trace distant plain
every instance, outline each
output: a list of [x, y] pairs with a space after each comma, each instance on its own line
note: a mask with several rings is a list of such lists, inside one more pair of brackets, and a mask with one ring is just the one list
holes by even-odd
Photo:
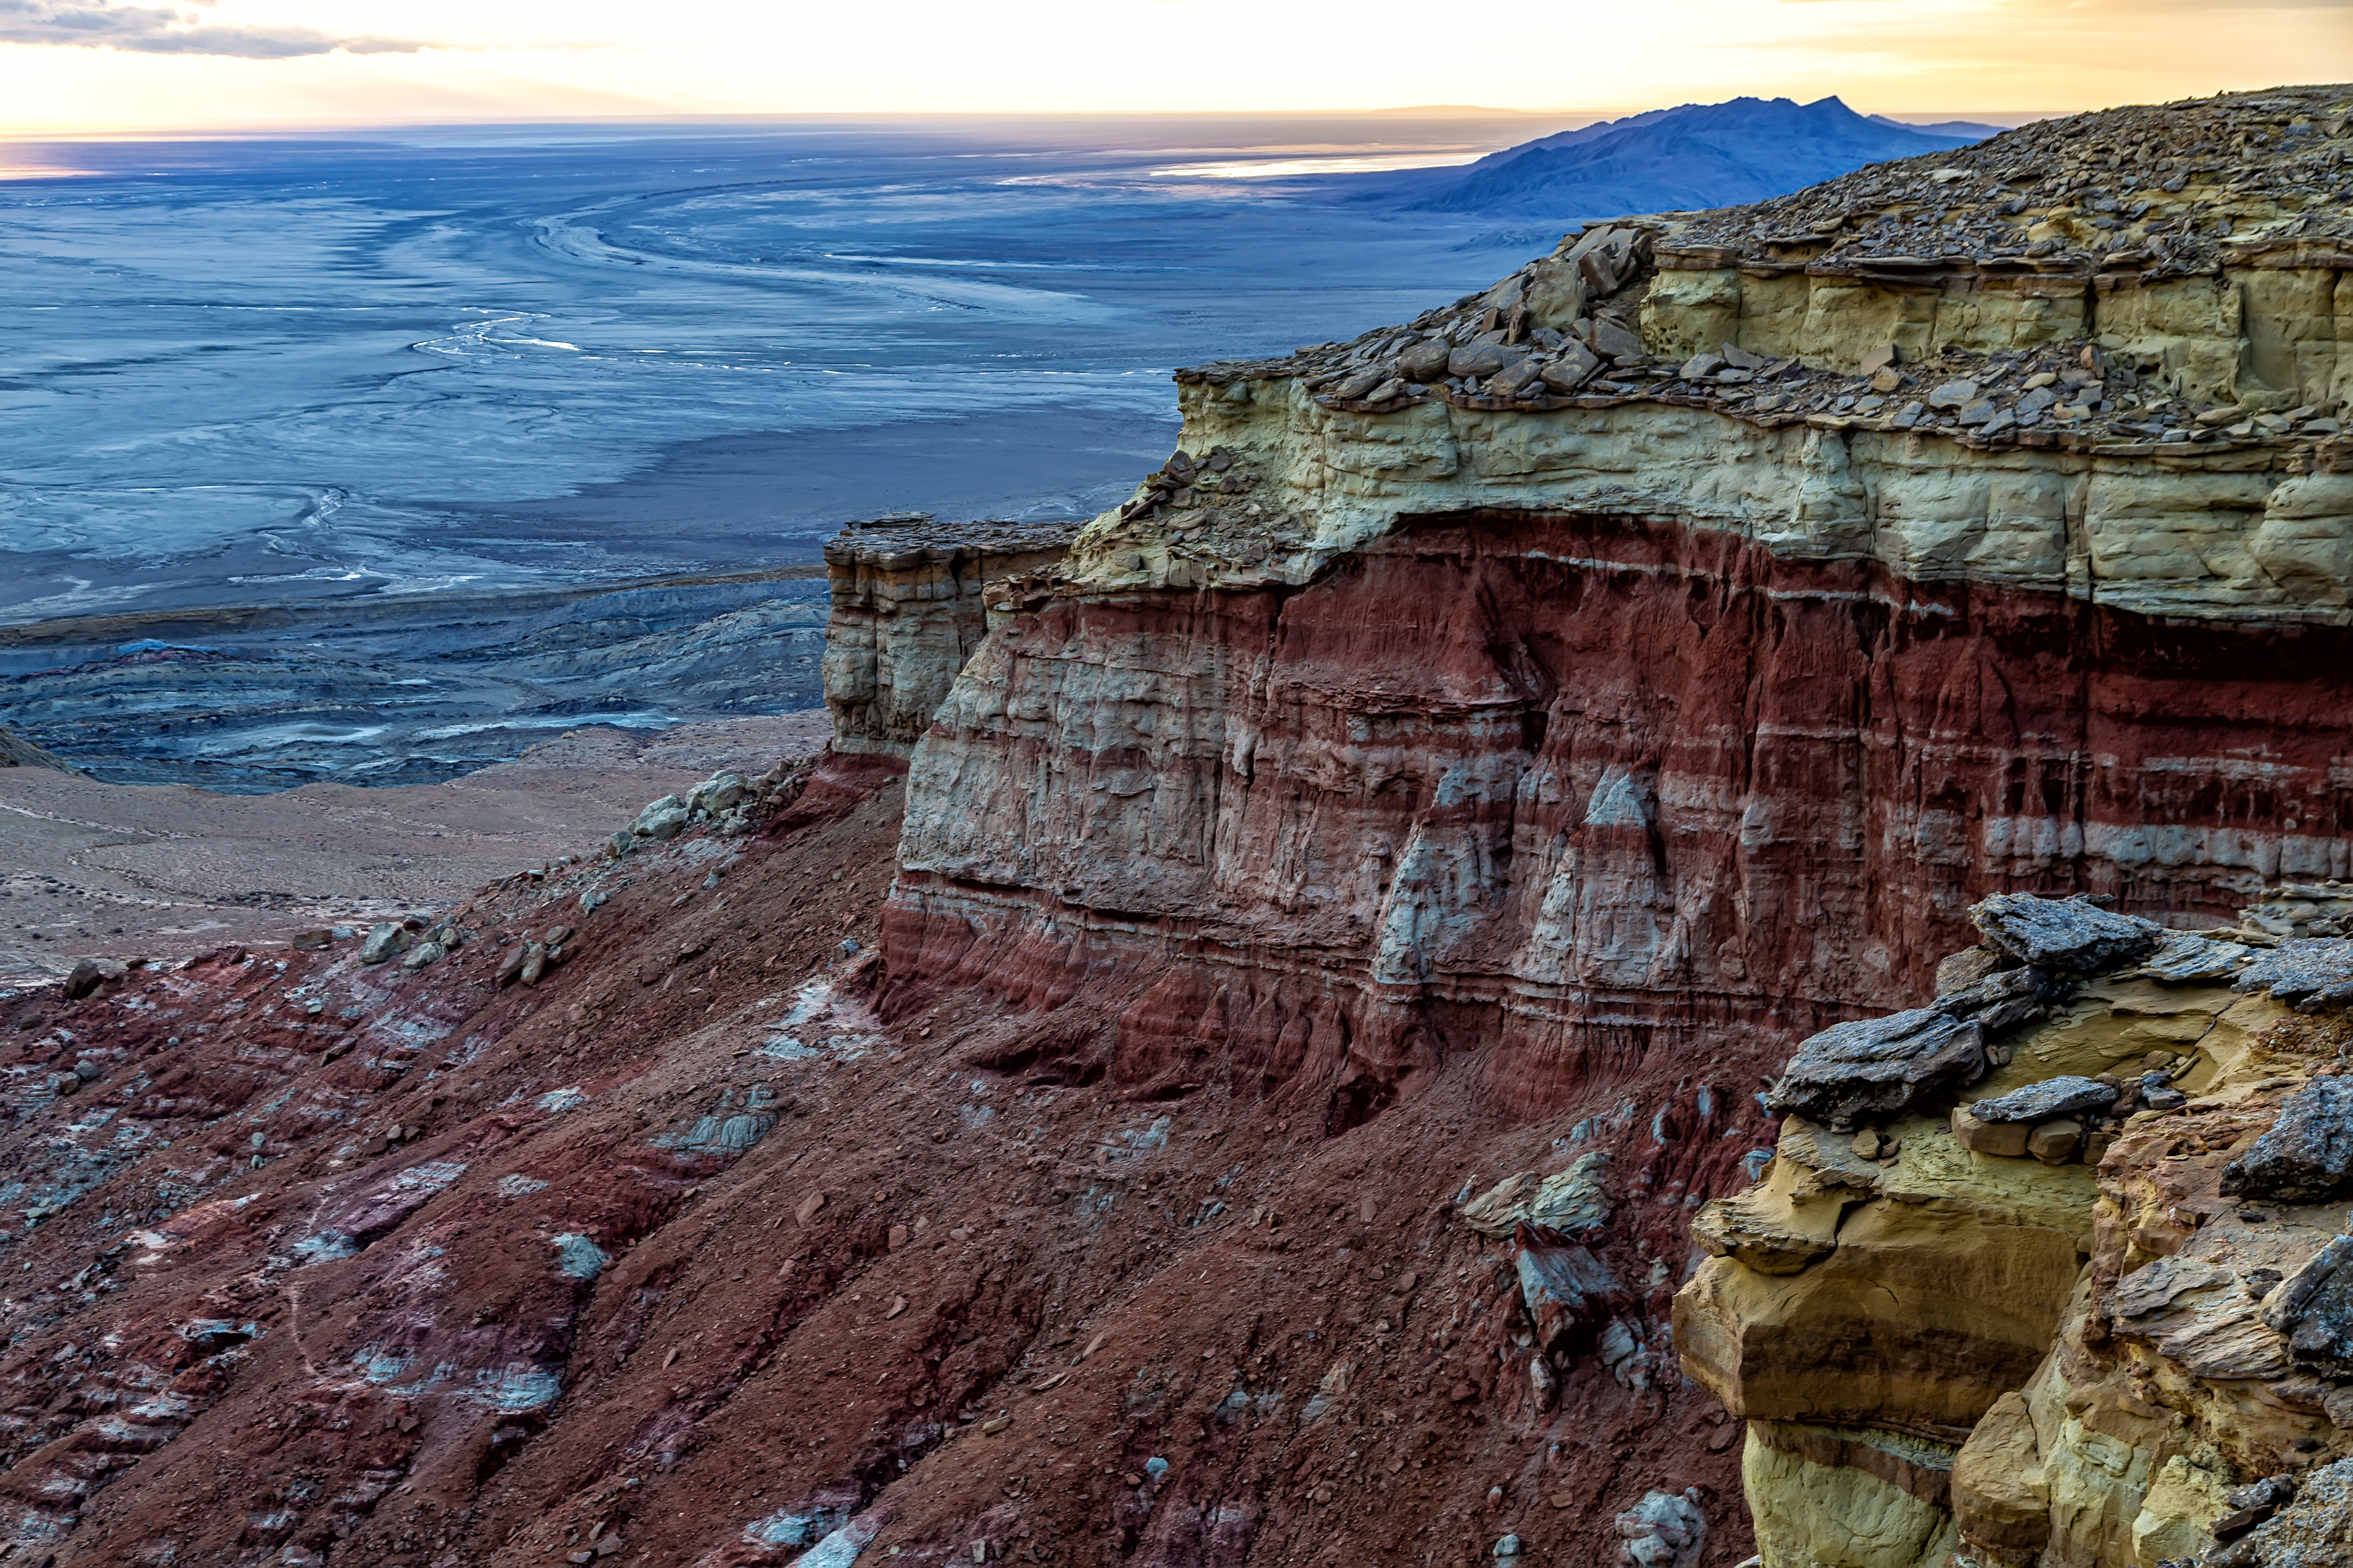
[[[12, 144], [0, 184], [0, 718], [109, 777], [253, 791], [324, 779], [395, 784], [456, 775], [575, 721], [650, 727], [717, 715], [730, 615], [747, 676], [786, 623], [813, 633], [824, 595], [807, 574], [844, 519], [915, 509], [948, 516], [1084, 517], [1120, 500], [1174, 439], [1172, 367], [1349, 334], [1486, 283], [1548, 237], [1466, 216], [1398, 212], [1331, 199], [1295, 175], [1458, 162], [1574, 121], [1470, 111], [1375, 116], [497, 127], [305, 138]], [[744, 685], [764, 712], [813, 706], [817, 665], [797, 644]], [[690, 693], [652, 678], [681, 637], [694, 642]], [[712, 573], [767, 574], [766, 585], [673, 584]]]

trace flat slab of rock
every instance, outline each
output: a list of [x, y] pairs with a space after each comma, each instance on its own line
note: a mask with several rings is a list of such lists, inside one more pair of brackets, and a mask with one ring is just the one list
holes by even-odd
[[2146, 961], [2143, 967], [2153, 977], [2173, 984], [2213, 983], [2230, 979], [2253, 957], [2255, 950], [2246, 944], [2184, 931], [2167, 938], [2158, 951]]
[[2242, 992], [2264, 991], [2275, 999], [2298, 1004], [2341, 1005], [2353, 1001], [2353, 938], [2306, 938], [2288, 940], [2250, 962], [2233, 985]]
[[2036, 1123], [2105, 1109], [2115, 1103], [2121, 1092], [2117, 1087], [2089, 1078], [2063, 1076], [2024, 1087], [1999, 1097], [1978, 1100], [1968, 1107], [1970, 1114], [1979, 1121], [1992, 1123]]
[[1921, 1101], [1964, 1086], [1977, 1078], [1984, 1066], [1983, 1036], [1978, 1026], [1930, 1008], [1839, 1025], [1805, 1040], [1765, 1100], [1775, 1113], [1798, 1115], [1841, 1131], [1852, 1131], [1859, 1120], [1884, 1120], [1905, 1112]]
[[2157, 950], [2165, 933], [2153, 924], [2100, 908], [2082, 899], [2046, 899], [2032, 894], [1995, 894], [1970, 909], [1970, 920], [1991, 943], [2027, 964], [2061, 973], [2084, 974], [2105, 973], [2140, 961]]
[[2274, 1122], [2244, 1153], [2226, 1165], [2221, 1179], [2222, 1193], [2262, 1200], [2297, 1204], [2325, 1201], [2353, 1188], [2353, 1079], [2335, 1076], [2314, 1079], [2289, 1098]]

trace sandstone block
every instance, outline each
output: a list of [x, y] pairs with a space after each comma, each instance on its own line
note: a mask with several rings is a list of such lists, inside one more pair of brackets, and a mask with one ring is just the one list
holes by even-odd
[[1639, 361], [1646, 356], [1641, 338], [1633, 331], [1606, 318], [1596, 317], [1591, 321], [1587, 336], [1588, 345], [1601, 357], [1621, 362]]
[[2036, 1125], [2027, 1138], [2027, 1152], [2045, 1164], [2063, 1164], [2073, 1162], [2083, 1146], [2084, 1131], [2082, 1124], [2071, 1120], [2057, 1120]]
[[690, 815], [684, 802], [675, 795], [667, 795], [645, 806], [632, 824], [630, 831], [638, 837], [665, 840], [675, 836], [688, 826]]
[[1489, 381], [1485, 390], [1489, 396], [1513, 396], [1538, 380], [1540, 370], [1534, 359], [1522, 359], [1496, 373]]
[[1959, 410], [1976, 399], [1979, 390], [1978, 382], [1966, 379], [1956, 379], [1940, 384], [1931, 391], [1926, 399], [1929, 408], [1943, 411]]
[[2167, 1559], [2194, 1559], [2205, 1543], [2209, 1525], [2225, 1510], [2221, 1478], [2178, 1455], [2169, 1456], [2159, 1468], [2131, 1526], [2130, 1544], [2138, 1562], [2160, 1562]]
[[[1802, 1216], [1758, 1188], [1704, 1205], [1691, 1225], [1693, 1237], [1711, 1256], [1732, 1258], [1760, 1273], [1777, 1275], [1795, 1274], [1834, 1249], [1835, 1208], [1824, 1215]], [[1802, 1217], [1814, 1217], [1816, 1224], [1803, 1225]]]
[[1951, 1114], [1951, 1125], [1956, 1141], [1964, 1147], [1977, 1152], [2012, 1158], [2024, 1157], [2031, 1130], [2025, 1123], [1990, 1123], [1979, 1121], [1966, 1107], [1955, 1107]]
[[2353, 1187], [2353, 1079], [2333, 1076], [2314, 1079], [2290, 1097], [2274, 1123], [2247, 1152], [2224, 1168], [2221, 1188], [2224, 1194], [2277, 1202], [2306, 1203], [2327, 1201]]
[[2007, 1554], [2041, 1552], [2051, 1534], [2050, 1505], [2043, 1481], [2040, 1447], [2026, 1402], [2019, 1392], [2002, 1394], [1982, 1416], [1956, 1457], [1952, 1473], [1951, 1496], [1957, 1525], [1967, 1542]]
[[1857, 374], [1865, 376], [1873, 376], [1893, 365], [1897, 358], [1897, 346], [1891, 342], [1883, 342], [1865, 349], [1860, 358]]

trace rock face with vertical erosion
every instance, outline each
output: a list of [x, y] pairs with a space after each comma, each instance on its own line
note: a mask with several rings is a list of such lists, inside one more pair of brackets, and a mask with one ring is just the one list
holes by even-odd
[[824, 548], [832, 598], [823, 669], [826, 702], [834, 715], [836, 752], [905, 757], [989, 625], [987, 586], [997, 580], [1038, 573], [1059, 562], [1075, 528], [1071, 524], [987, 521], [944, 525], [926, 514], [905, 513], [849, 524]]
[[[2340, 758], [2352, 753], [2352, 449], [2339, 426], [2353, 342], [2347, 210], [2320, 200], [2340, 177], [2347, 89], [2301, 89], [2058, 121], [1753, 207], [1592, 226], [1483, 291], [1345, 342], [1179, 372], [1182, 449], [1004, 603], [917, 745], [887, 952], [902, 995], [976, 984], [1021, 1010], [1111, 988], [1125, 1000], [1104, 1071], [1132, 1093], [1285, 1084], [1345, 1126], [1467, 1057], [1508, 1104], [1556, 1108], [1701, 1060], [1763, 1071], [1800, 1037], [1896, 1009], [1927, 985], [1936, 958], [1978, 940], [1968, 908], [2008, 890], [2087, 894], [2040, 933], [1992, 920], [1999, 1027], [2048, 1016], [2080, 967], [2154, 949], [2167, 927], [2228, 921], [2264, 880], [2353, 877]], [[1823, 214], [1869, 199], [1870, 223], [1836, 231]], [[2236, 305], [2191, 310], [2223, 285]]]

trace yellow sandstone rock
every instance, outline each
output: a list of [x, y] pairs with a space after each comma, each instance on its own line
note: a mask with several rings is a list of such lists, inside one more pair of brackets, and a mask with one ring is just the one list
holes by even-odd
[[2297, 1363], [2287, 1336], [2262, 1321], [2263, 1297], [2338, 1233], [2345, 1204], [2250, 1204], [2220, 1193], [2222, 1167], [2253, 1144], [2296, 1086], [2353, 1043], [2353, 1016], [2295, 1015], [2284, 1002], [2210, 983], [2169, 984], [2127, 971], [2091, 980], [2061, 1015], [2004, 1039], [2012, 1058], [1967, 1091], [1970, 1100], [2063, 1075], [2170, 1073], [2196, 1097], [2172, 1111], [2134, 1110], [2119, 1132], [2080, 1124], [2032, 1130], [2046, 1159], [2063, 1138], [2108, 1145], [2104, 1167], [2028, 1158], [2023, 1126], [1978, 1122], [1964, 1107], [1872, 1130], [1901, 1151], [1884, 1169], [1859, 1157], [1855, 1141], [1789, 1121], [1764, 1181], [1706, 1209], [1694, 1231], [1712, 1254], [1677, 1297], [1674, 1331], [1687, 1373], [1752, 1425], [1744, 1476], [1767, 1568], [1944, 1567], [1943, 1552], [1989, 1568], [2142, 1568], [2200, 1554], [2233, 1487], [2353, 1454], [2353, 1390], [2339, 1389]]

